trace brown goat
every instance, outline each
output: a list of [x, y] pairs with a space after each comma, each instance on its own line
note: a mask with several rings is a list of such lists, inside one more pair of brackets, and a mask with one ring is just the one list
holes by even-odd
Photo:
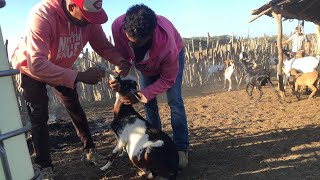
[[294, 76], [294, 81], [295, 87], [294, 92], [298, 100], [300, 100], [300, 86], [305, 86], [309, 87], [312, 91], [308, 98], [309, 100], [314, 96], [317, 91], [316, 84], [316, 82], [318, 82], [319, 73], [318, 72], [316, 69], [312, 72], [304, 73], [299, 73], [296, 69], [292, 68], [291, 70], [290, 68], [290, 75]]

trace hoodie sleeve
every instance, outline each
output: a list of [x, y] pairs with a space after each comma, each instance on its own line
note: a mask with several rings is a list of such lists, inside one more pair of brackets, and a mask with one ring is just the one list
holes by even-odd
[[101, 25], [95, 25], [92, 30], [91, 35], [90, 39], [89, 37], [89, 42], [94, 51], [98, 53], [100, 56], [109, 61], [113, 64], [115, 65], [119, 65], [121, 60], [125, 60], [124, 59], [114, 46], [110, 43], [105, 34], [103, 30]]
[[141, 91], [148, 101], [152, 99], [158, 95], [166, 91], [172, 87], [175, 83], [179, 68], [178, 54], [171, 51], [170, 51], [166, 57], [165, 57], [160, 66], [160, 77], [157, 81], [150, 85], [145, 88]]
[[27, 61], [28, 67], [33, 76], [48, 84], [53, 85], [60, 85], [65, 86], [70, 88], [74, 88], [75, 84], [74, 83], [78, 72], [71, 69], [63, 68], [54, 64], [48, 60], [51, 33], [52, 33], [51, 28], [49, 22], [50, 20], [38, 14], [34, 14], [31, 18], [30, 28], [27, 36]]

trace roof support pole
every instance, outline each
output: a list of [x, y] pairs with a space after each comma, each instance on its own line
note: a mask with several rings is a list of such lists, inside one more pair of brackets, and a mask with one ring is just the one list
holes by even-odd
[[316, 29], [317, 43], [317, 48], [316, 55], [319, 56], [320, 56], [320, 23], [319, 23], [317, 24], [316, 25]]
[[282, 36], [283, 32], [282, 25], [282, 15], [280, 14], [278, 14], [274, 11], [272, 11], [272, 14], [276, 21], [278, 26], [278, 35], [277, 39], [278, 57], [279, 61], [278, 62], [277, 68], [278, 80], [279, 80], [278, 87], [279, 93], [282, 98], [286, 97], [285, 96], [285, 93], [283, 81], [282, 69], [283, 63], [283, 58], [282, 41]]

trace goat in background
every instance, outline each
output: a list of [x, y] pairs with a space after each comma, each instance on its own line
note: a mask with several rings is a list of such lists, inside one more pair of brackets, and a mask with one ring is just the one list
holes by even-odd
[[224, 63], [216, 65], [210, 65], [208, 71], [208, 72], [205, 78], [205, 83], [208, 83], [209, 79], [212, 75], [212, 77], [218, 76], [219, 79], [220, 77], [220, 73], [224, 71], [226, 67], [226, 64]]
[[[232, 86], [232, 75], [234, 74], [235, 68], [234, 61], [232, 60], [226, 60], [226, 68], [224, 74], [224, 85], [223, 89], [227, 88], [226, 87], [227, 79], [229, 83], [228, 93], [230, 90], [231, 92]], [[236, 80], [238, 81], [237, 78]]]
[[309, 56], [301, 58], [295, 58], [289, 59], [290, 57], [290, 52], [286, 51], [283, 51], [283, 56], [284, 54], [285, 59], [283, 62], [284, 66], [283, 68], [285, 76], [284, 80], [284, 84], [288, 84], [288, 82], [290, 75], [290, 70], [293, 68], [302, 73], [305, 73], [312, 72], [318, 67], [319, 63], [319, 59], [315, 57], [311, 56]]
[[312, 92], [309, 96], [308, 98], [309, 100], [314, 96], [318, 89], [316, 87], [319, 82], [319, 74], [317, 70], [315, 68], [313, 72], [303, 73], [299, 73], [296, 69], [292, 68], [290, 71], [290, 76], [291, 74], [294, 78], [294, 86], [295, 86], [294, 90], [294, 94], [295, 94], [298, 101], [300, 100], [300, 87], [302, 86], [306, 86], [312, 90]]
[[[245, 84], [247, 94], [248, 94], [251, 99], [252, 97], [253, 88], [255, 87], [259, 90], [259, 94], [260, 92], [258, 99], [255, 101], [259, 101], [261, 98], [263, 94], [262, 90], [262, 86], [264, 86], [268, 83], [272, 89], [275, 93], [279, 101], [280, 101], [280, 97], [271, 80], [270, 72], [269, 72], [265, 69], [254, 69], [248, 68], [247, 61], [240, 59], [240, 63], [242, 64], [244, 73], [244, 78], [246, 85]], [[250, 85], [251, 87], [250, 91], [248, 90], [249, 88]]]

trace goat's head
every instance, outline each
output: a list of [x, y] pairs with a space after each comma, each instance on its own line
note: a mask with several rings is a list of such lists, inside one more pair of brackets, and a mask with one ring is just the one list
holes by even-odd
[[137, 92], [137, 82], [135, 80], [125, 79], [118, 78], [118, 82], [120, 83], [120, 88], [119, 95], [122, 96], [126, 96], [130, 94], [133, 94]]
[[283, 50], [283, 55], [285, 60], [292, 59], [293, 58], [292, 53], [288, 50]]
[[277, 57], [270, 57], [269, 62], [271, 66], [276, 66], [277, 65], [279, 61]]
[[243, 66], [244, 64], [247, 68], [251, 68], [256, 64], [254, 60], [246, 59], [240, 59], [239, 61]]
[[283, 71], [286, 76], [290, 76], [290, 72], [292, 65], [294, 61], [295, 60], [287, 60], [287, 59], [283, 61]]
[[121, 110], [122, 111], [124, 112], [127, 111], [130, 109], [131, 112], [133, 109], [134, 108], [130, 105], [124, 105], [124, 104], [121, 99], [122, 98], [130, 98], [135, 97], [139, 100], [138, 90], [137, 87], [137, 83], [134, 69], [134, 65], [133, 64], [130, 70], [130, 71], [126, 77], [121, 77], [120, 75], [116, 77], [115, 77], [112, 75], [110, 75], [110, 78], [113, 79], [117, 79], [120, 85], [120, 88], [118, 92], [116, 92], [116, 100], [114, 106], [114, 116], [117, 117]]
[[121, 75], [119, 75], [116, 77], [112, 75], [110, 75], [110, 78], [113, 79], [117, 79], [120, 85], [120, 91], [116, 93], [117, 99], [122, 96], [127, 96], [138, 91], [137, 88], [137, 78], [136, 78], [134, 65], [132, 65], [128, 74], [126, 77], [121, 77]]
[[295, 78], [300, 74], [296, 69], [292, 68], [289, 70], [290, 75], [295, 77]]
[[242, 60], [248, 59], [248, 54], [245, 52], [241, 52], [239, 55], [239, 59]]

